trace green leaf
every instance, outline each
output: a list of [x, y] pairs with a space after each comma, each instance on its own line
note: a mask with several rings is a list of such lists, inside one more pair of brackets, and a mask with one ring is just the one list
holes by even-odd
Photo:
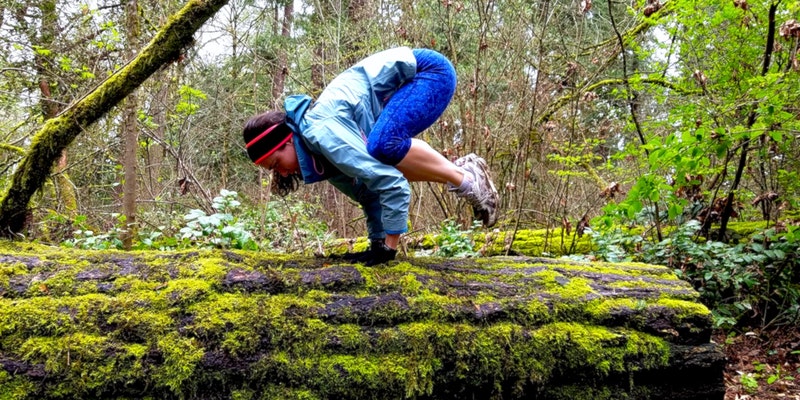
[[41, 46], [35, 45], [32, 46], [36, 54], [47, 57], [51, 55], [51, 51]]
[[770, 131], [769, 134], [772, 139], [773, 140], [778, 143], [782, 143], [783, 141], [783, 135], [781, 131]]

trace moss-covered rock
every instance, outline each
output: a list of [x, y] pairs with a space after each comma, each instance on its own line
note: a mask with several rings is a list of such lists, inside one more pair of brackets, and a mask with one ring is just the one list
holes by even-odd
[[577, 263], [550, 259], [500, 257], [469, 260], [411, 259], [371, 268], [338, 261], [249, 252], [213, 251], [159, 252], [95, 252], [61, 249], [16, 242], [0, 242], [0, 327], [0, 399], [66, 398], [301, 399], [460, 399], [464, 398], [611, 399], [722, 398], [722, 355], [710, 341], [710, 312], [697, 302], [697, 293], [663, 267], [640, 264]]

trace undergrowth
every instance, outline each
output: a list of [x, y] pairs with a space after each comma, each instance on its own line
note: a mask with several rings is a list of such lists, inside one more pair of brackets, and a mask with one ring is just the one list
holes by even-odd
[[792, 226], [779, 230], [772, 228], [753, 235], [743, 243], [729, 244], [702, 238], [697, 235], [702, 225], [696, 220], [690, 220], [677, 228], [661, 241], [645, 240], [642, 235], [618, 228], [590, 232], [596, 247], [593, 257], [611, 262], [637, 261], [671, 267], [679, 277], [691, 283], [700, 292], [702, 301], [711, 309], [716, 327], [731, 328], [738, 326], [759, 326], [764, 328], [777, 325], [796, 324], [800, 316], [800, 273], [797, 260], [800, 255], [800, 228]]
[[[332, 236], [326, 225], [313, 217], [315, 210], [309, 205], [299, 202], [270, 202], [260, 209], [250, 209], [243, 207], [236, 192], [223, 189], [212, 201], [213, 214], [199, 209], [191, 209], [177, 221], [170, 221], [149, 230], [139, 226], [132, 250], [170, 250], [192, 248], [210, 248], [298, 252], [315, 251], [331, 240]], [[101, 233], [88, 225], [86, 216], [79, 216], [68, 223], [75, 228], [70, 237], [60, 241], [64, 247], [101, 250], [106, 249], [122, 249], [123, 244], [121, 238], [125, 232], [126, 226], [124, 216], [114, 214], [117, 224]], [[60, 223], [65, 223], [61, 217]]]

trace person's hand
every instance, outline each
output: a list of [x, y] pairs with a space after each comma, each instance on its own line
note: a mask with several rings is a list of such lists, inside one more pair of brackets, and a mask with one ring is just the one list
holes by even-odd
[[366, 258], [360, 261], [364, 263], [364, 265], [368, 266], [372, 266], [385, 263], [389, 261], [394, 260], [396, 256], [397, 250], [389, 247], [384, 243], [380, 243], [380, 244], [376, 246], [372, 246]]

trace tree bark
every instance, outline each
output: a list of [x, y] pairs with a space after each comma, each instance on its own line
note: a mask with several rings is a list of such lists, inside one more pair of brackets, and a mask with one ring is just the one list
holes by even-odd
[[280, 35], [284, 46], [278, 50], [278, 63], [277, 68], [273, 76], [272, 94], [273, 102], [273, 108], [277, 109], [282, 108], [282, 99], [285, 86], [285, 82], [289, 72], [288, 65], [288, 49], [290, 46], [291, 37], [290, 37], [294, 14], [293, 5], [293, 1], [287, 1], [284, 6], [282, 20], [280, 24], [281, 28]]
[[52, 248], [19, 242], [0, 242], [0, 295], [0, 393], [15, 393], [22, 398], [99, 398], [228, 399], [232, 398], [429, 399], [563, 399], [567, 398], [722, 399], [724, 357], [717, 345], [710, 342], [711, 322], [709, 310], [696, 302], [699, 294], [665, 267], [639, 264], [581, 263], [543, 258], [505, 257], [470, 260], [415, 258], [369, 268], [335, 259], [294, 257], [256, 252], [222, 251], [149, 252], [97, 252]]
[[[34, 59], [36, 74], [41, 95], [40, 102], [43, 119], [46, 121], [57, 116], [60, 111], [60, 104], [63, 100], [59, 98], [59, 90], [57, 85], [51, 85], [51, 81], [57, 81], [58, 77], [53, 74], [53, 61], [46, 55], [36, 52]], [[59, 29], [58, 23], [57, 4], [55, 0], [42, 1], [38, 6], [41, 16], [41, 28], [38, 33], [35, 29], [28, 29], [28, 40], [37, 47], [53, 52]], [[54, 197], [58, 203], [57, 209], [61, 212], [72, 217], [76, 216], [78, 205], [74, 185], [66, 173], [67, 161], [67, 152], [65, 148], [59, 156], [53, 180]], [[28, 26], [26, 21], [22, 26]]]
[[[121, 239], [125, 250], [131, 249], [136, 230], [137, 199], [138, 195], [137, 184], [137, 151], [139, 147], [138, 118], [138, 100], [135, 92], [132, 92], [125, 101], [122, 131], [123, 139], [123, 150], [122, 163], [124, 176], [122, 206], [122, 213], [125, 217], [125, 227]], [[126, 23], [128, 55], [130, 59], [134, 57], [139, 44], [140, 28], [139, 30], [138, 0], [130, 0], [126, 6]]]
[[181, 10], [171, 17], [167, 23], [135, 59], [107, 79], [96, 89], [72, 105], [55, 118], [48, 120], [35, 136], [28, 154], [12, 177], [11, 185], [0, 203], [0, 236], [14, 237], [24, 229], [26, 210], [31, 197], [44, 183], [62, 151], [79, 135], [83, 128], [93, 123], [123, 99], [155, 72], [165, 64], [178, 60], [183, 49], [192, 43], [194, 34], [204, 22], [226, 4], [228, 0], [191, 0]]

